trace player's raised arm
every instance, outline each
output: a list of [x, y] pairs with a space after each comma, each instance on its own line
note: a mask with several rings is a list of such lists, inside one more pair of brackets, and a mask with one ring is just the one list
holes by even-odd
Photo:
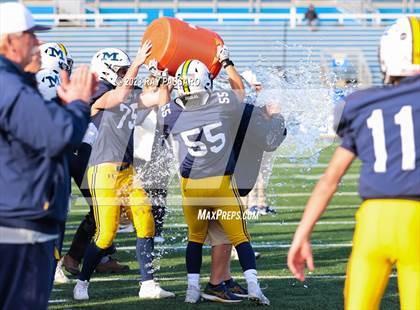
[[317, 221], [323, 213], [336, 190], [341, 179], [355, 158], [355, 154], [342, 147], [338, 147], [335, 152], [327, 168], [316, 185], [308, 201], [300, 223], [295, 233], [291, 247], [288, 253], [288, 267], [293, 274], [298, 280], [303, 281], [305, 264], [306, 263], [309, 269], [313, 270], [314, 266], [310, 241], [310, 236]]
[[228, 48], [224, 45], [222, 46], [218, 46], [217, 51], [217, 56], [224, 69], [225, 69], [229, 77], [229, 80], [231, 87], [235, 92], [240, 102], [244, 101], [245, 96], [244, 85], [242, 79], [240, 75], [235, 68], [233, 62], [229, 59], [230, 55]]
[[[116, 88], [106, 93], [102, 96], [93, 104], [92, 109], [92, 115], [100, 109], [106, 109], [111, 108], [120, 104], [125, 101], [127, 97], [133, 89], [135, 84], [136, 79], [140, 68], [144, 63], [145, 59], [150, 55], [152, 45], [151, 41], [146, 41], [139, 49], [137, 54], [134, 60], [130, 66], [129, 61], [126, 64], [115, 68], [115, 73], [117, 76], [115, 79]], [[122, 52], [123, 53], [122, 58], [127, 58], [129, 57]], [[97, 53], [98, 57], [105, 57], [100, 55], [102, 53]], [[110, 69], [112, 70], [114, 66], [109, 64]]]

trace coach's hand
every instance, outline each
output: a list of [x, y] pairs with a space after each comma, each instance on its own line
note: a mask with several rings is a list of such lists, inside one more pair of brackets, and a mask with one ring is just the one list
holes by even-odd
[[306, 239], [301, 240], [295, 237], [289, 250], [287, 262], [289, 270], [292, 272], [296, 279], [301, 280], [299, 281], [304, 281], [305, 277], [304, 272], [305, 266], [305, 262], [310, 271], [314, 270], [313, 256], [310, 242]]
[[61, 82], [60, 86], [57, 89], [57, 93], [63, 104], [67, 104], [73, 101], [77, 100], [81, 100], [85, 102], [89, 102], [92, 95], [98, 85], [98, 80], [95, 74], [91, 73], [87, 65], [80, 67], [76, 69], [72, 76], [70, 81], [66, 71], [62, 70], [60, 74]]

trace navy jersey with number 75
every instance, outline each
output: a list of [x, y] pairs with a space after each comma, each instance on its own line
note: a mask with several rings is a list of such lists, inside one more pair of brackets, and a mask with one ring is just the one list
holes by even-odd
[[341, 118], [338, 126], [337, 133], [342, 139], [341, 146], [356, 154], [362, 163], [359, 184], [359, 192], [362, 199], [383, 198], [404, 198], [420, 200], [420, 74], [413, 77], [404, 78], [399, 85], [373, 88], [354, 93], [347, 97]]

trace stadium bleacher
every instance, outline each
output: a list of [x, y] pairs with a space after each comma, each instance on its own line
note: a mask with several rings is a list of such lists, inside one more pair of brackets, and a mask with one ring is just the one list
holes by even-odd
[[[323, 51], [327, 51], [331, 48], [341, 48], [345, 51], [361, 51], [367, 60], [373, 79], [373, 84], [380, 84], [381, 78], [377, 58], [377, 46], [379, 37], [383, 31], [383, 27], [348, 26], [343, 28], [339, 26], [329, 26], [321, 27], [317, 32], [310, 32], [307, 27], [299, 27], [285, 31], [285, 27], [281, 24], [266, 24], [256, 25], [250, 24], [220, 25], [199, 23], [200, 25], [211, 29], [219, 33], [230, 48], [236, 64], [241, 70], [251, 66], [257, 62], [264, 66], [278, 65], [286, 68], [298, 65], [300, 61], [308, 58], [310, 53], [311, 60], [315, 63], [319, 61]], [[40, 38], [45, 41], [58, 41], [64, 43], [70, 50], [76, 63], [88, 63], [93, 54], [100, 48], [109, 47], [118, 47], [128, 51], [129, 55], [133, 56], [137, 50], [141, 37], [147, 26], [125, 27], [118, 26], [110, 28], [89, 29], [83, 28], [57, 28], [47, 33], [40, 34]]]
[[[142, 35], [148, 23], [160, 16], [176, 16], [181, 13], [190, 13], [195, 14], [204, 13], [209, 16], [185, 20], [212, 29], [220, 34], [229, 46], [240, 70], [251, 67], [259, 60], [260, 65], [278, 65], [286, 68], [298, 65], [301, 60], [311, 55], [311, 61], [318, 62], [322, 54], [332, 48], [339, 48], [361, 53], [367, 62], [372, 76], [373, 84], [380, 84], [381, 78], [377, 58], [377, 46], [380, 35], [383, 31], [385, 25], [377, 25], [373, 18], [362, 20], [343, 19], [340, 26], [336, 15], [349, 12], [349, 6], [335, 7], [336, 1], [281, 1], [261, 0], [215, 1], [211, 0], [175, 1], [168, 0], [154, 1], [122, 0], [79, 0], [83, 2], [84, 13], [103, 13], [103, 27], [98, 28], [72, 27], [56, 27], [53, 31], [40, 35], [43, 41], [60, 41], [67, 45], [75, 58], [76, 63], [88, 63], [91, 57], [99, 48], [112, 46], [126, 49], [131, 56], [135, 53]], [[420, 1], [397, 1], [373, 0], [366, 1], [365, 12], [391, 14], [389, 19], [385, 18], [381, 21], [393, 21], [396, 15], [405, 12], [420, 12]], [[317, 31], [312, 32], [299, 20], [296, 28], [289, 27], [289, 15], [292, 2], [296, 8], [296, 13], [302, 15], [305, 11], [309, 3], [314, 3], [318, 13], [327, 18], [321, 18], [321, 25]], [[61, 1], [29, 1], [24, 1], [34, 14], [50, 14], [61, 11], [55, 5]], [[106, 15], [126, 13], [124, 14], [147, 13], [146, 23], [141, 25], [134, 19], [106, 19]], [[268, 14], [283, 13], [285, 18], [258, 20], [257, 26], [252, 19], [242, 19], [248, 13]], [[228, 20], [209, 19], [210, 13], [231, 13]], [[329, 19], [329, 14], [334, 14], [335, 18]]]

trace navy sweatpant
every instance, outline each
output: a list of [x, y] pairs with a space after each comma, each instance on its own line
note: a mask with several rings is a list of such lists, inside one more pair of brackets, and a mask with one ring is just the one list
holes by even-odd
[[52, 288], [52, 278], [54, 275], [54, 270], [55, 262], [53, 253], [54, 249], [54, 241], [34, 244], [0, 244], [0, 309], [14, 309], [18, 310], [23, 309], [40, 310], [47, 309], [49, 299]]

